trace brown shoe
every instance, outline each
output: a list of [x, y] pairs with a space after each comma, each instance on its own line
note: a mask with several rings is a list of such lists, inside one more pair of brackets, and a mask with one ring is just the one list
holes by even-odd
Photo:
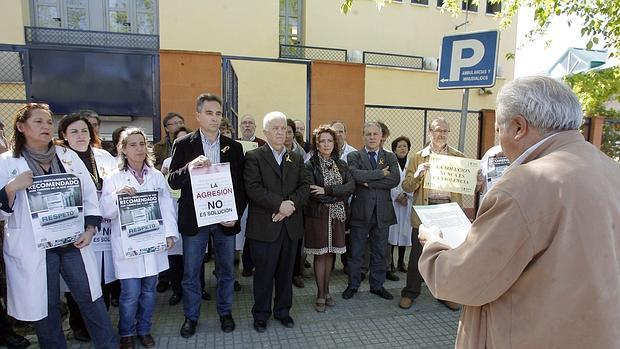
[[293, 285], [298, 288], [304, 288], [305, 286], [302, 276], [294, 276], [293, 279]]
[[134, 347], [134, 336], [125, 336], [120, 338], [120, 349], [133, 349]]
[[142, 346], [146, 348], [150, 348], [155, 347], [155, 342], [153, 337], [149, 334], [142, 336], [139, 335], [138, 338]]
[[413, 303], [413, 299], [412, 299], [408, 297], [401, 297], [401, 299], [399, 303], [399, 307], [403, 309], [410, 309]]
[[455, 311], [460, 310], [461, 306], [460, 304], [454, 302], [443, 300], [438, 300], [438, 301], [451, 310]]

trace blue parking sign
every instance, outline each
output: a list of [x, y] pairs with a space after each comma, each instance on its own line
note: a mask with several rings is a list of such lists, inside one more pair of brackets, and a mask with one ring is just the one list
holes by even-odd
[[477, 32], [452, 35], [443, 37], [442, 42], [439, 66], [438, 83], [438, 89], [458, 89], [492, 87], [495, 83], [497, 64], [497, 57], [499, 38], [499, 31], [495, 30], [493, 31]]

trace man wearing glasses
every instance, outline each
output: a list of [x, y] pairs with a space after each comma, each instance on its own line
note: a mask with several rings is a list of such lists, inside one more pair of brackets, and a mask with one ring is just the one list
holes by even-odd
[[160, 142], [154, 145], [153, 150], [155, 158], [155, 162], [154, 166], [159, 170], [161, 170], [162, 162], [167, 158], [171, 156], [172, 147], [174, 139], [172, 139], [174, 134], [177, 130], [185, 125], [184, 119], [181, 115], [174, 112], [169, 112], [163, 119], [162, 123], [166, 132], [166, 136], [162, 138]]
[[[439, 118], [431, 121], [428, 131], [430, 142], [428, 146], [414, 154], [410, 160], [406, 172], [406, 176], [402, 184], [404, 192], [414, 193], [414, 205], [431, 205], [455, 202], [462, 206], [461, 194], [427, 189], [423, 188], [425, 174], [430, 167], [429, 158], [431, 153], [451, 156], [464, 157], [463, 153], [448, 145], [447, 141], [450, 130], [449, 125], [445, 119]], [[412, 244], [410, 252], [407, 275], [407, 282], [401, 293], [400, 308], [409, 309], [412, 305], [415, 298], [420, 295], [421, 284], [423, 280], [418, 268], [418, 263], [422, 250], [422, 246], [416, 238], [418, 234], [418, 228], [421, 223], [416, 213], [412, 211], [411, 217], [412, 225]], [[451, 310], [457, 310], [460, 306], [455, 303], [439, 300]]]

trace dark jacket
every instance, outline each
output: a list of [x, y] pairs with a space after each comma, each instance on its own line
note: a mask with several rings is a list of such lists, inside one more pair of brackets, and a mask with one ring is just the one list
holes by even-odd
[[[187, 164], [204, 153], [199, 129], [178, 139], [174, 143], [168, 181], [171, 188], [175, 190], [181, 189], [181, 194], [178, 200], [178, 226], [180, 234], [194, 236], [198, 230], [189, 170]], [[229, 162], [234, 192], [238, 219], [234, 227], [223, 227], [224, 233], [228, 235], [234, 235], [240, 231], [240, 220], [247, 202], [243, 180], [244, 156], [241, 144], [224, 136], [220, 136], [220, 163]]]
[[341, 201], [348, 205], [348, 197], [355, 191], [355, 182], [348, 168], [347, 163], [339, 159], [334, 159], [340, 173], [343, 179], [343, 184], [326, 186], [325, 187], [323, 174], [320, 165], [320, 159], [314, 154], [305, 165], [307, 169], [311, 174], [312, 184], [317, 186], [324, 187], [325, 194], [319, 195], [310, 194], [310, 197], [304, 209], [304, 214], [311, 217], [320, 217], [322, 211], [326, 206], [324, 205]]
[[[282, 161], [282, 169], [277, 163], [269, 145], [269, 143], [247, 152], [244, 171], [244, 180], [249, 201], [248, 216], [246, 228], [246, 238], [267, 242], [272, 242], [276, 240], [282, 229], [282, 225], [285, 224], [289, 237], [293, 240], [301, 238], [304, 232], [302, 210], [305, 205], [309, 195], [310, 177], [300, 155], [294, 152], [286, 151]], [[281, 204], [284, 200], [292, 200], [296, 208], [292, 215], [279, 222], [272, 222], [272, 215], [278, 212]]]

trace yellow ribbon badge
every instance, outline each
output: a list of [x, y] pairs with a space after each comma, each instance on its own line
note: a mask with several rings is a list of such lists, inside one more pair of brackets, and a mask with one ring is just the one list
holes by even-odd
[[229, 146], [225, 146], [221, 151], [222, 153], [226, 153], [230, 148]]
[[378, 163], [381, 165], [383, 165], [384, 164], [384, 160], [385, 159], [381, 158]]
[[288, 152], [285, 157], [285, 161], [288, 162], [292, 162], [291, 157], [290, 159], [290, 155]]

